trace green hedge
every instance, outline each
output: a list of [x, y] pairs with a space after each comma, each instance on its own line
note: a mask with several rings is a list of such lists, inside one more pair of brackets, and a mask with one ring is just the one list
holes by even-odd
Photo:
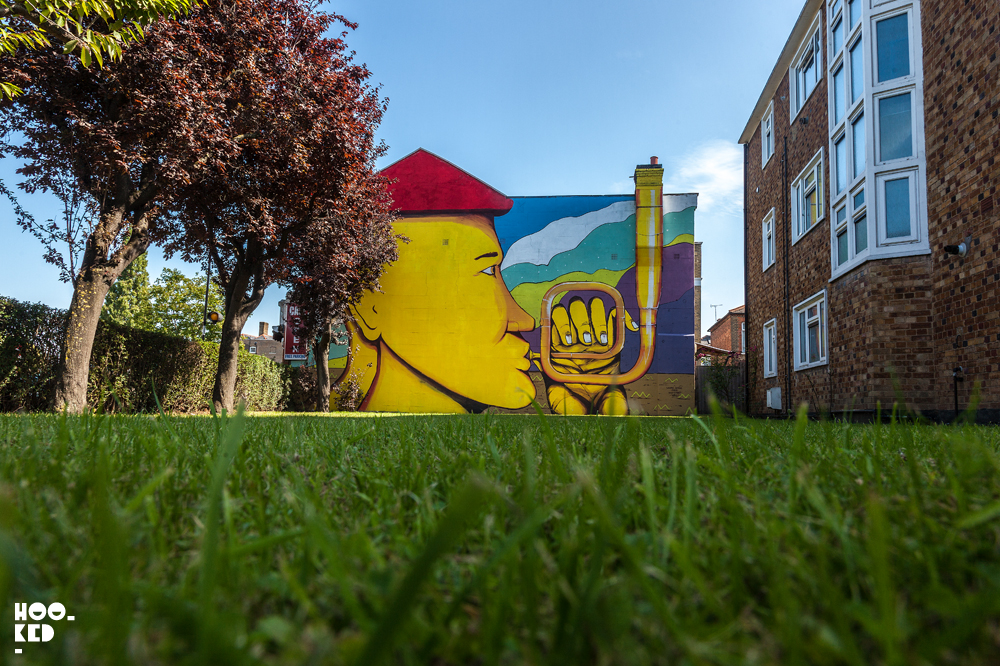
[[[192, 341], [181, 337], [146, 331], [101, 321], [95, 338], [88, 389], [88, 401], [92, 406], [109, 411], [156, 412], [156, 396], [167, 411], [194, 412], [208, 409], [218, 357], [219, 345], [211, 342]], [[0, 411], [39, 411], [47, 409], [51, 398], [67, 312], [38, 304], [29, 304], [0, 297]], [[250, 354], [242, 346], [239, 352], [236, 400], [245, 400], [249, 411], [276, 411], [284, 408], [289, 390], [289, 369], [264, 357]]]

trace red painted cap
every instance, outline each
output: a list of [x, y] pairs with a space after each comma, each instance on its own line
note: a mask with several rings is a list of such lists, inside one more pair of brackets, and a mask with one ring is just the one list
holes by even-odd
[[493, 216], [503, 215], [510, 210], [513, 204], [511, 199], [453, 164], [430, 152], [420, 148], [382, 170], [381, 174], [396, 181], [389, 186], [395, 207], [403, 214], [460, 213], [475, 213]]

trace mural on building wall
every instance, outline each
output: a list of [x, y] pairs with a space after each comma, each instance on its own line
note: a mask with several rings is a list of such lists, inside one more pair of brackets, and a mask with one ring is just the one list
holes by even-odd
[[452, 412], [526, 409], [534, 399], [545, 409], [564, 414], [684, 414], [694, 406], [693, 226], [696, 195], [662, 195], [662, 169], [655, 165], [636, 168], [636, 195], [540, 197], [509, 198], [428, 151], [418, 150], [382, 172], [394, 179], [393, 196], [401, 216], [393, 226], [409, 243], [401, 243], [399, 260], [388, 268], [382, 280], [382, 292], [367, 294], [356, 307], [345, 361], [331, 361], [331, 367], [344, 367], [337, 390], [355, 382], [364, 396], [361, 409], [373, 411]]

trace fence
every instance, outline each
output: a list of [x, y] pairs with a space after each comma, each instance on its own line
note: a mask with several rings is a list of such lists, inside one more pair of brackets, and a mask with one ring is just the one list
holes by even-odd
[[740, 360], [733, 360], [708, 366], [696, 365], [696, 402], [698, 413], [703, 414], [709, 413], [709, 395], [713, 393], [724, 407], [728, 407], [734, 404], [742, 412], [746, 412], [745, 394], [744, 390], [746, 361]]

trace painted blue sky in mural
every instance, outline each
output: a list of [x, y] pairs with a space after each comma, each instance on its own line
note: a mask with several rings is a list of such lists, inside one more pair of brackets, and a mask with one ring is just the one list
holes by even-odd
[[[390, 104], [379, 134], [390, 148], [378, 166], [387, 165], [421, 146], [433, 151], [510, 196], [543, 195], [630, 194], [634, 166], [657, 154], [666, 168], [665, 192], [700, 192], [696, 240], [703, 241], [703, 330], [713, 321], [710, 303], [728, 309], [742, 304], [742, 150], [735, 144], [801, 8], [804, 0], [686, 2], [659, 0], [613, 3], [589, 0], [477, 2], [434, 0], [417, 3], [400, 0], [345, 0], [325, 5], [360, 25], [347, 39], [358, 61], [366, 63]], [[0, 204], [0, 294], [66, 308], [72, 295], [69, 286], [58, 282], [57, 270], [42, 261], [42, 247], [14, 225], [6, 201]], [[276, 323], [281, 288], [272, 287], [246, 329], [256, 334], [258, 320]], [[46, 196], [24, 196], [22, 201], [40, 219], [57, 215], [57, 207]], [[149, 254], [152, 279], [167, 265], [194, 274], [199, 268], [174, 260], [167, 264], [156, 249]], [[0, 162], [0, 178], [12, 185], [20, 180], [10, 159]]]

